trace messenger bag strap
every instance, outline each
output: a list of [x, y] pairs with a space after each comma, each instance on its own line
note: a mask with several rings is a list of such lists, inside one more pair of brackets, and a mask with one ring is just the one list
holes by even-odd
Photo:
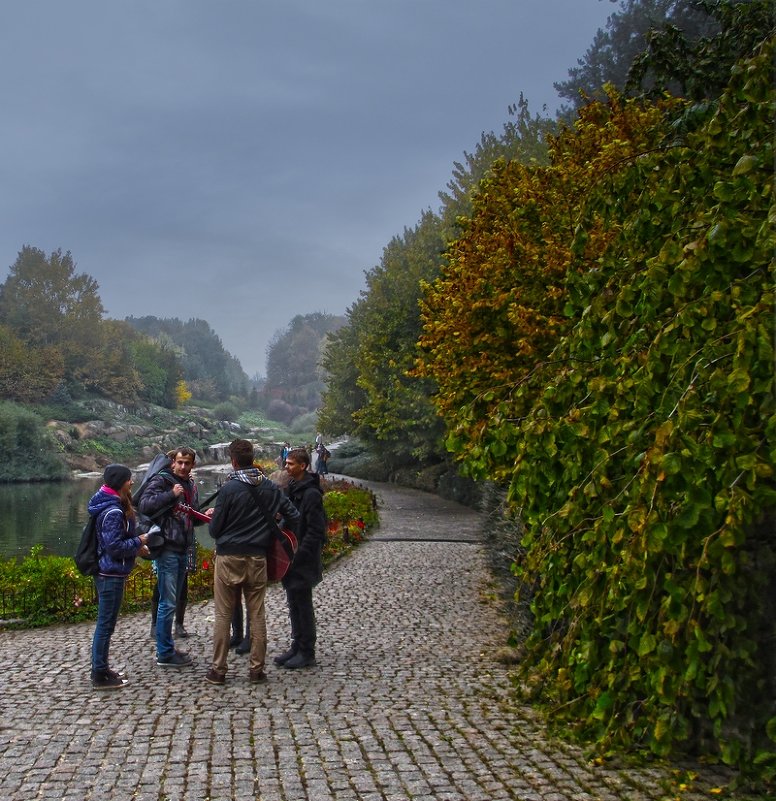
[[259, 490], [257, 486], [252, 484], [247, 484], [252, 498], [257, 507], [264, 518], [273, 536], [282, 541], [283, 537], [277, 522], [269, 513], [263, 503], [259, 500], [258, 495]]

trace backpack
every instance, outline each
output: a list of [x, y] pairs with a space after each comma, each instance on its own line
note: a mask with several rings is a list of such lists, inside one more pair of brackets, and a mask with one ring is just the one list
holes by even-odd
[[164, 453], [158, 453], [150, 463], [146, 471], [143, 479], [139, 487], [132, 496], [132, 505], [137, 509], [139, 502], [147, 487], [147, 485], [151, 478], [164, 470], [168, 469], [172, 466], [172, 462], [169, 456]]
[[147, 544], [150, 553], [142, 558], [152, 560], [158, 558], [162, 553], [164, 540], [161, 536], [161, 530], [154, 518], [163, 515], [164, 511], [158, 513], [152, 517], [142, 514], [138, 509], [139, 502], [143, 495], [151, 478], [171, 467], [173, 461], [164, 453], [159, 453], [153, 459], [149, 465], [139, 487], [132, 496], [132, 503], [136, 511], [136, 530], [138, 534], [147, 533], [154, 535]]
[[98, 538], [97, 523], [99, 515], [89, 515], [89, 519], [85, 524], [83, 528], [81, 538], [74, 557], [77, 568], [84, 576], [95, 576], [99, 571], [98, 547], [97, 542]]

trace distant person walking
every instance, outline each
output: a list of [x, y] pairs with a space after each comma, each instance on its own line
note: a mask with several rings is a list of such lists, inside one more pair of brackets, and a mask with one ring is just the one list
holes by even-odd
[[303, 447], [290, 450], [286, 460], [286, 469], [290, 477], [286, 492], [295, 507], [299, 510], [300, 518], [297, 529], [298, 549], [290, 568], [282, 582], [286, 593], [291, 629], [291, 646], [286, 652], [273, 658], [274, 663], [287, 669], [299, 669], [317, 665], [315, 653], [317, 635], [312, 590], [322, 579], [322, 552], [326, 539], [326, 521], [319, 476], [308, 471], [310, 464], [309, 454]]
[[285, 460], [290, 448], [290, 443], [285, 442], [282, 447], [277, 463], [281, 470], [284, 468]]
[[98, 598], [98, 612], [92, 647], [91, 681], [94, 690], [110, 690], [122, 688], [127, 682], [120, 674], [112, 670], [109, 665], [109, 648], [123, 599], [127, 577], [134, 567], [137, 555], [147, 555], [148, 551], [145, 545], [149, 534], [135, 535], [135, 514], [131, 501], [132, 474], [129, 468], [120, 464], [110, 464], [105, 468], [102, 487], [92, 496], [88, 504], [88, 511], [91, 516], [97, 516], [97, 532], [99, 571], [95, 579]]
[[237, 439], [230, 444], [229, 451], [233, 471], [219, 492], [210, 526], [210, 534], [215, 541], [214, 596], [215, 618], [213, 637], [213, 662], [204, 679], [215, 685], [224, 684], [226, 679], [231, 626], [235, 607], [242, 593], [245, 599], [250, 630], [249, 682], [265, 683], [266, 636], [265, 599], [267, 584], [266, 553], [273, 536], [262, 509], [272, 518], [282, 515], [289, 526], [293, 529], [300, 514], [274, 483], [265, 477], [253, 463], [253, 444], [247, 440]]

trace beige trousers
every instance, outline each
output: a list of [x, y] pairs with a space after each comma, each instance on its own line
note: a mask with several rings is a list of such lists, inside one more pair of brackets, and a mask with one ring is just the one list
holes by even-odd
[[226, 674], [228, 667], [227, 661], [233, 612], [240, 593], [244, 594], [251, 635], [250, 670], [264, 670], [267, 643], [265, 607], [265, 597], [267, 586], [266, 557], [260, 556], [245, 556], [219, 555], [215, 558], [214, 577], [214, 597], [215, 617], [213, 638], [214, 646], [212, 668], [220, 674]]

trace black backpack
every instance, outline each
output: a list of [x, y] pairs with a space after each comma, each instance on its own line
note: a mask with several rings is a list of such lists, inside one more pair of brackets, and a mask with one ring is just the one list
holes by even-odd
[[[132, 503], [136, 511], [136, 530], [138, 534], [149, 532], [152, 536], [147, 544], [150, 554], [142, 558], [154, 560], [161, 555], [164, 545], [164, 540], [156, 518], [162, 517], [169, 509], [160, 510], [152, 516], [143, 515], [139, 510], [139, 503], [145, 491], [150, 480], [155, 476], [168, 470], [172, 465], [171, 459], [164, 452], [156, 455], [149, 465], [139, 487], [132, 496]], [[166, 473], [165, 477], [173, 484], [175, 479]]]
[[150, 479], [162, 471], [167, 470], [172, 466], [172, 462], [169, 456], [164, 453], [159, 453], [153, 459], [148, 466], [141, 484], [132, 496], [132, 505], [137, 509], [140, 500], [146, 489]]
[[84, 576], [95, 576], [99, 571], [98, 548], [97, 544], [98, 536], [97, 522], [100, 515], [93, 516], [89, 514], [89, 518], [83, 528], [81, 538], [74, 557], [77, 568]]

